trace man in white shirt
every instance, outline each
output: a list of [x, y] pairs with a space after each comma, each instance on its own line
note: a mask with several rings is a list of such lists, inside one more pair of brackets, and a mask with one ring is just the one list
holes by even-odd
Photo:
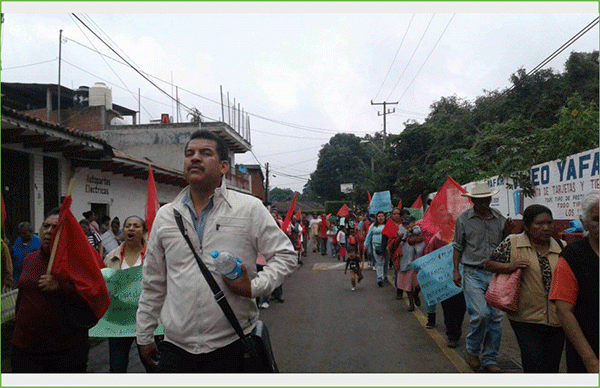
[[[140, 357], [147, 369], [175, 373], [228, 373], [243, 372], [242, 364], [245, 347], [219, 306], [175, 220], [174, 209], [181, 213], [185, 229], [196, 251], [215, 279], [235, 314], [245, 335], [252, 331], [258, 319], [258, 309], [255, 298], [270, 294], [296, 267], [296, 254], [291, 243], [258, 199], [226, 188], [223, 177], [229, 169], [226, 147], [221, 139], [209, 131], [198, 131], [193, 133], [185, 149], [184, 175], [189, 185], [171, 203], [161, 207], [156, 216], [149, 240], [143, 267], [142, 291], [137, 312], [137, 340]], [[241, 277], [233, 282], [218, 273], [210, 252], [214, 249], [232, 253], [243, 261]], [[154, 333], [160, 317], [166, 335], [158, 350], [154, 342]], [[265, 257], [267, 265], [252, 279], [249, 274], [256, 273], [256, 258], [259, 252]]]

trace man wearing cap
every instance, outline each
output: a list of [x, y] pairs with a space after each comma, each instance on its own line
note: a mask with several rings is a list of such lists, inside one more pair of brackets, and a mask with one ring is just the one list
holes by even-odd
[[[470, 319], [470, 332], [466, 338], [466, 361], [472, 369], [477, 370], [482, 366], [486, 372], [501, 372], [497, 364], [501, 339], [501, 327], [504, 313], [488, 305], [485, 300], [485, 294], [493, 274], [483, 269], [484, 262], [488, 260], [492, 252], [509, 233], [514, 225], [511, 219], [507, 219], [499, 212], [490, 208], [491, 197], [497, 194], [498, 190], [491, 191], [486, 182], [476, 182], [470, 193], [462, 194], [472, 199], [473, 207], [465, 211], [458, 216], [456, 221], [453, 246], [454, 250], [453, 254], [454, 270], [453, 280], [456, 285], [463, 288], [467, 309]], [[463, 264], [463, 278], [459, 271], [459, 263]]]

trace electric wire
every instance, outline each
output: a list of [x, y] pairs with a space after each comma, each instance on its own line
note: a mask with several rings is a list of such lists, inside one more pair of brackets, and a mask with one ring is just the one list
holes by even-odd
[[411, 62], [419, 47], [433, 20], [435, 16], [435, 14], [433, 14], [427, 26], [420, 39], [411, 56], [404, 69], [393, 88], [386, 100], [389, 100], [391, 96], [395, 90], [398, 84], [402, 78]]
[[[108, 44], [94, 31], [88, 26], [76, 15], [71, 14], [76, 18], [102, 42], [122, 60], [126, 62], [126, 64], [156, 88], [163, 93], [172, 100], [177, 102], [176, 99], [157, 85], [151, 80], [142, 72], [132, 65], [125, 59], [113, 48]], [[186, 105], [180, 102], [178, 102], [181, 105], [189, 112], [193, 110]]]
[[404, 34], [402, 38], [401, 42], [391, 63], [387, 73], [373, 100], [376, 100], [386, 80], [389, 75], [397, 57], [402, 47], [407, 34], [409, 30], [413, 20], [415, 16], [415, 13], [413, 13], [412, 17]]
[[55, 59], [40, 62], [29, 64], [17, 66], [2, 68], [2, 71], [10, 70], [28, 67], [34, 66], [47, 63], [53, 62], [58, 60], [57, 56]]
[[451, 18], [448, 22], [442, 33], [434, 45], [421, 66], [409, 84], [406, 88], [404, 92], [398, 100], [398, 102], [400, 102], [423, 68], [427, 62], [433, 52], [444, 35], [450, 24], [455, 16], [455, 14], [453, 14]]
[[[134, 99], [140, 103], [137, 99], [134, 93], [128, 88], [126, 84], [105, 58], [104, 56], [101, 56], [102, 59], [110, 69], [123, 85], [127, 91], [131, 94]], [[75, 24], [93, 47], [98, 51], [93, 43], [77, 23], [73, 20]], [[70, 14], [71, 18], [75, 17], [95, 35], [102, 41], [94, 31], [93, 31], [86, 25], [74, 14]], [[142, 107], [151, 118], [151, 116], [148, 110], [143, 106]]]

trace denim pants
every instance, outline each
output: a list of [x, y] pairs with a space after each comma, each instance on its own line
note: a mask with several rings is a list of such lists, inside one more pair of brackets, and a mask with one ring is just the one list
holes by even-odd
[[108, 339], [109, 345], [109, 355], [110, 373], [127, 373], [129, 359], [129, 355], [132, 343], [135, 341], [135, 337], [113, 337]]
[[470, 317], [470, 332], [466, 338], [466, 351], [473, 356], [478, 356], [481, 352], [481, 364], [484, 366], [496, 365], [499, 354], [501, 339], [502, 322], [505, 314], [500, 310], [493, 308], [486, 303], [485, 299], [485, 295], [493, 274], [487, 271], [467, 266], [464, 266], [463, 283], [464, 296], [468, 313]]
[[327, 245], [328, 239], [326, 238], [319, 238], [319, 244], [322, 256], [327, 254]]
[[565, 341], [564, 333], [561, 327], [554, 327], [546, 325], [520, 322], [509, 320], [520, 348], [521, 353], [522, 365], [524, 373], [559, 373], [559, 368]]
[[379, 281], [383, 281], [385, 277], [384, 276], [385, 256], [381, 256], [374, 252], [374, 249], [372, 253], [373, 256], [376, 268], [376, 272], [377, 280]]

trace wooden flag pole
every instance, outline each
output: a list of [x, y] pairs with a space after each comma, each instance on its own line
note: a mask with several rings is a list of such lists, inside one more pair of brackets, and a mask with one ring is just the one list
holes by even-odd
[[[46, 274], [50, 276], [51, 272], [55, 258], [59, 241], [62, 233], [63, 225], [65, 224], [61, 224], [58, 231], [57, 231], [55, 239], [53, 245], [49, 262]], [[67, 197], [71, 195], [73, 191], [75, 182], [75, 178], [71, 178], [67, 193]]]

